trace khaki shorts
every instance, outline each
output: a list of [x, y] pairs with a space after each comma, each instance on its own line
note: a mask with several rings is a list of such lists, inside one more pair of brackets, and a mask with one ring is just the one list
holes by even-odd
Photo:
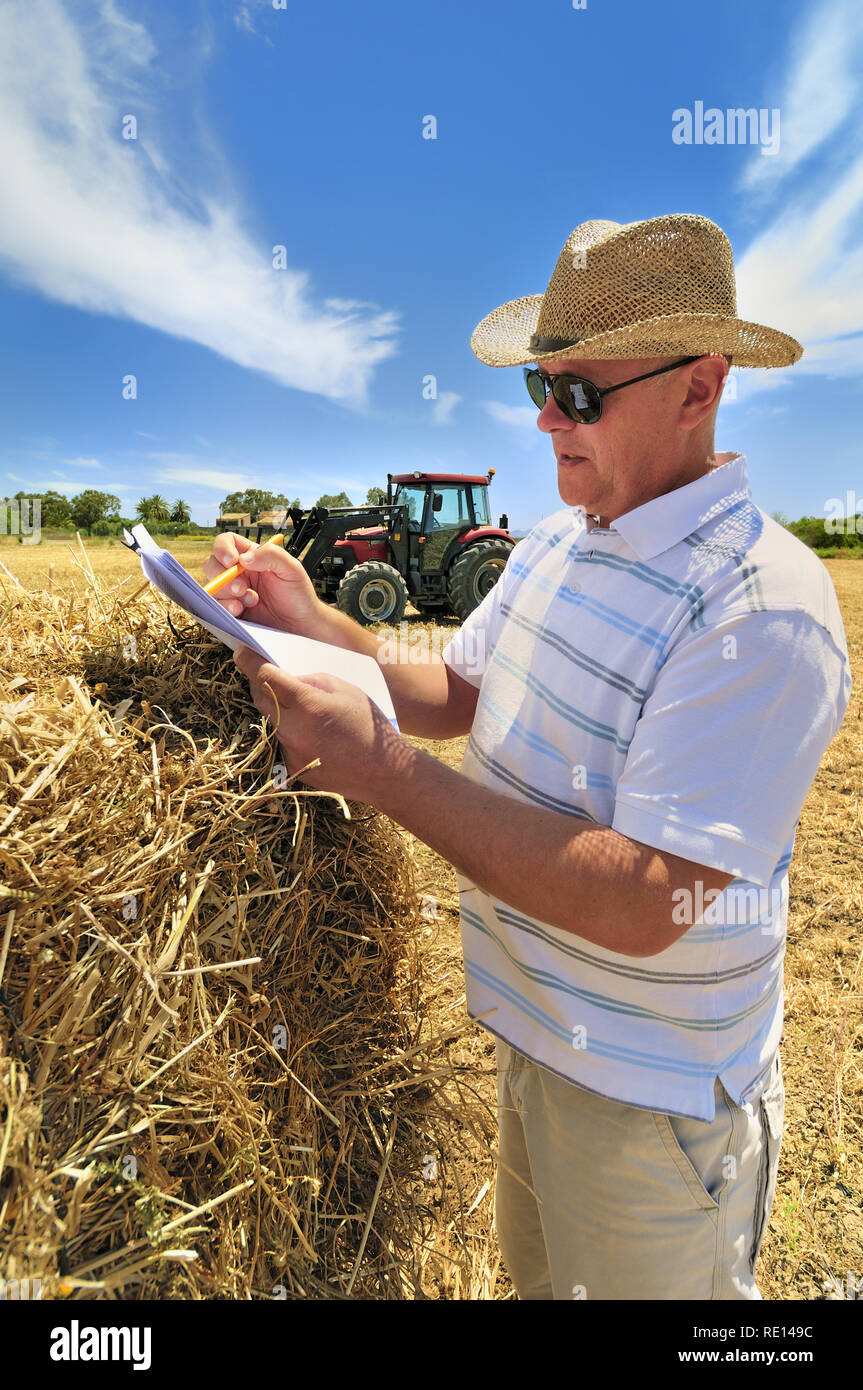
[[629, 1106], [583, 1089], [533, 1062], [497, 1039], [500, 1146], [494, 1216], [503, 1259], [521, 1299], [666, 1300], [760, 1300], [754, 1272], [774, 1196], [784, 1113], [784, 1090], [778, 1052], [765, 1090], [751, 1117], [731, 1100], [718, 1078], [715, 1085], [716, 1117], [712, 1123]]

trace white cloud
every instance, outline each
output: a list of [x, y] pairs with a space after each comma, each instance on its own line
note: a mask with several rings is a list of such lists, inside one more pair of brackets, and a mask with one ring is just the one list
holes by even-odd
[[433, 425], [444, 425], [452, 422], [452, 413], [454, 408], [463, 397], [453, 392], [441, 392], [433, 403]]
[[140, 488], [125, 484], [112, 483], [107, 487], [103, 481], [66, 480], [55, 476], [41, 479], [27, 478], [8, 472], [5, 476], [10, 480], [17, 483], [23, 488], [28, 488], [34, 493], [44, 493], [50, 491], [71, 496], [88, 489], [119, 494], [130, 492], [140, 494]]
[[[368, 481], [363, 481], [343, 475], [306, 473], [296, 479], [298, 488], [291, 495], [295, 495], [305, 487], [307, 490], [317, 488], [318, 492], [330, 492], [334, 490], [360, 494], [364, 497], [370, 485]], [[290, 493], [291, 489], [279, 487], [278, 490]]]
[[743, 185], [748, 188], [773, 186], [786, 177], [839, 130], [859, 105], [859, 77], [863, 60], [863, 13], [858, 0], [830, 0], [809, 11], [808, 21], [795, 26], [790, 66], [779, 103], [781, 144], [778, 154], [765, 159], [759, 150], [744, 170]]
[[482, 402], [483, 407], [492, 418], [499, 423], [508, 426], [526, 430], [537, 431], [538, 412], [535, 407], [525, 406], [514, 406], [492, 401]]
[[62, 460], [63, 464], [67, 466], [101, 469], [103, 466], [99, 460], [95, 458], [79, 457], [67, 459]]
[[156, 47], [143, 24], [130, 19], [118, 11], [114, 0], [100, 0], [98, 14], [103, 23], [96, 39], [103, 45], [103, 58], [112, 58], [124, 53], [134, 65], [145, 66], [155, 58], [157, 52]]
[[[283, 385], [321, 394], [349, 405], [362, 405], [374, 367], [394, 352], [395, 314], [353, 301], [316, 303], [306, 272], [272, 269], [272, 243], [286, 240], [287, 228], [253, 237], [243, 226], [239, 210], [223, 189], [185, 187], [155, 136], [159, 113], [159, 83], [169, 83], [164, 57], [156, 69], [154, 44], [143, 26], [120, 15], [112, 0], [86, 7], [79, 25], [58, 0], [0, 0], [0, 155], [4, 170], [3, 212], [0, 221], [0, 256], [10, 274], [51, 298], [96, 313], [124, 317], [205, 346], [239, 365], [264, 373]], [[122, 140], [118, 112], [140, 112], [139, 140]]]
[[[255, 0], [240, 0], [234, 19], [235, 25], [241, 30], [253, 36], [262, 38], [270, 47], [274, 46], [271, 39], [256, 29], [252, 10], [255, 6]], [[257, 7], [261, 8], [265, 6], [272, 14], [273, 10], [272, 0], [257, 0]]]
[[227, 467], [225, 472], [216, 471], [212, 465], [197, 461], [197, 456], [154, 452], [147, 455], [155, 464], [154, 482], [159, 485], [172, 484], [214, 486], [224, 488], [226, 492], [241, 491], [245, 489], [260, 486], [258, 478]]
[[[834, 376], [858, 375], [863, 365], [863, 249], [858, 239], [863, 198], [863, 158], [857, 159], [820, 201], [805, 196], [784, 208], [747, 249], [737, 269], [739, 316], [782, 329], [798, 339], [804, 346], [804, 357], [789, 371]], [[758, 373], [758, 390], [772, 384], [773, 373]], [[779, 375], [787, 381], [788, 370]]]
[[[748, 187], [760, 181], [765, 200], [759, 204], [760, 231], [741, 258], [736, 270], [739, 316], [788, 332], [804, 345], [804, 357], [791, 369], [740, 373], [743, 397], [782, 386], [803, 373], [840, 377], [859, 376], [863, 368], [863, 157], [863, 14], [857, 0], [831, 0], [812, 11], [794, 50], [782, 111], [783, 148], [775, 160], [755, 159], [744, 181]], [[782, 185], [783, 202], [776, 201], [780, 182], [794, 170], [792, 183]], [[752, 172], [774, 164], [774, 174]]]
[[539, 413], [535, 406], [515, 406], [493, 401], [485, 401], [480, 403], [491, 419], [508, 431], [508, 436], [513, 445], [522, 451], [532, 450], [540, 443], [544, 444], [549, 452], [551, 447], [547, 437], [538, 430], [537, 421]]

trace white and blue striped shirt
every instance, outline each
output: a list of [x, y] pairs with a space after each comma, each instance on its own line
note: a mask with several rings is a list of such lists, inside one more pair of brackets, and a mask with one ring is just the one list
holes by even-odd
[[[673, 945], [651, 958], [627, 957], [516, 911], [459, 875], [468, 1012], [518, 1051], [584, 1087], [629, 1104], [712, 1121], [717, 1074], [734, 1101], [750, 1109], [763, 1089], [781, 1036], [788, 871], [800, 811], [821, 757], [841, 723], [850, 694], [850, 667], [838, 603], [826, 568], [810, 550], [752, 503], [744, 457], [738, 455], [692, 483], [632, 510], [606, 529], [588, 529], [582, 508], [565, 508], [539, 524], [514, 550], [499, 581], [444, 650], [444, 661], [480, 690], [462, 773], [524, 802], [614, 830], [636, 841], [736, 876], [713, 900], [675, 895], [677, 921], [692, 924]], [[543, 865], [525, 863], [525, 875], [540, 875]]]

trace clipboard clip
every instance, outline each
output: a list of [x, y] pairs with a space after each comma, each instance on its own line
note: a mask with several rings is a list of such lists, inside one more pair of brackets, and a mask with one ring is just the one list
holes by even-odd
[[123, 534], [122, 543], [128, 548], [140, 555], [142, 553], [140, 545], [137, 539], [123, 527]]

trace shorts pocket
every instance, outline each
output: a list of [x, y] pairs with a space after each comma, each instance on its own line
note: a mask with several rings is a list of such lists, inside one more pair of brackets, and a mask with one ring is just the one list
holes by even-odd
[[697, 1169], [678, 1138], [669, 1115], [662, 1112], [653, 1112], [655, 1123], [664, 1147], [697, 1206], [706, 1211], [719, 1212], [719, 1201], [710, 1193]]
[[762, 1132], [762, 1151], [754, 1227], [754, 1236], [750, 1259], [751, 1269], [753, 1273], [764, 1239], [775, 1194], [784, 1120], [785, 1096], [780, 1057], [777, 1053], [773, 1074], [758, 1103]]

